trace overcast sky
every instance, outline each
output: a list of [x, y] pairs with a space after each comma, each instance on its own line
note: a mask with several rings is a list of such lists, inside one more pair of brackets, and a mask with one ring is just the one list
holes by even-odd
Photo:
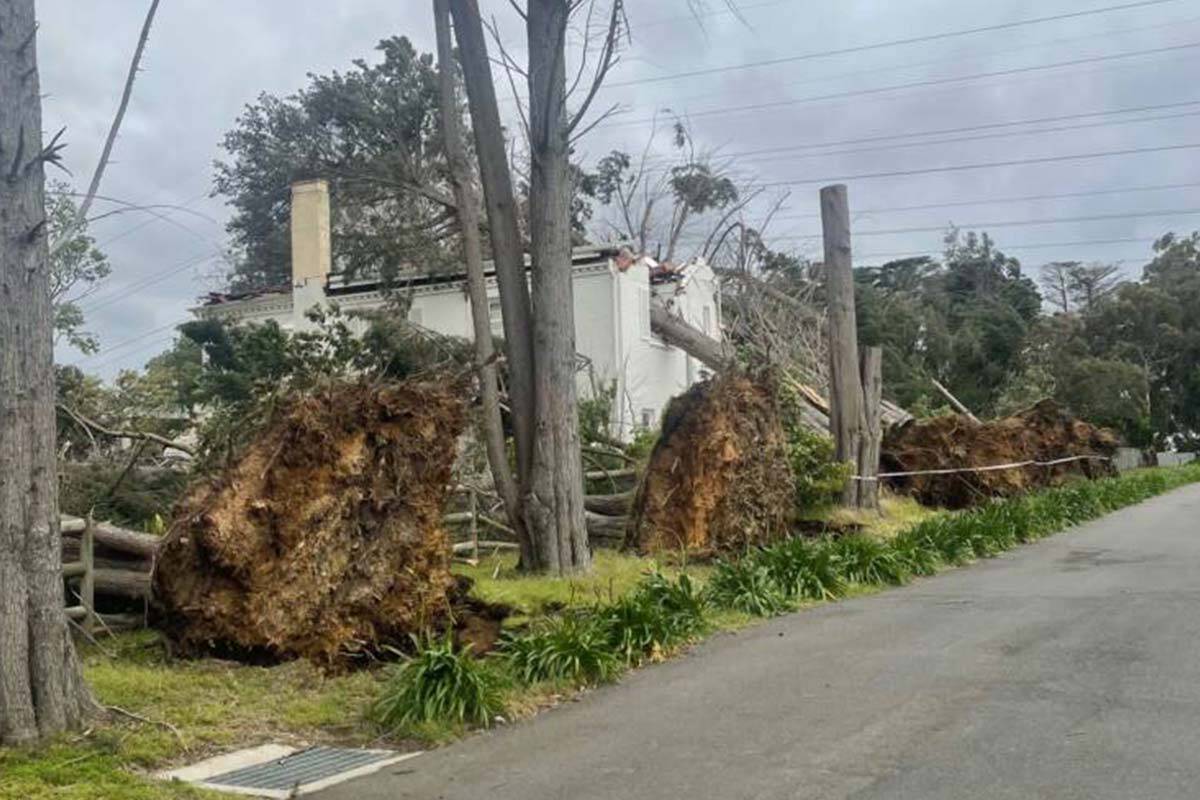
[[[1200, 149], [1181, 149], [938, 172], [929, 168], [1200, 144], [1200, 89], [1195, 88], [1200, 49], [1200, 0], [1177, 0], [978, 33], [802, 59], [803, 55], [1127, 4], [1133, 0], [1065, 0], [989, 3], [982, 0], [842, 0], [740, 0], [741, 21], [713, 0], [699, 21], [689, 13], [687, 0], [629, 0], [633, 39], [602, 100], [623, 103], [623, 114], [589, 134], [580, 149], [592, 159], [615, 147], [633, 151], [643, 147], [654, 115], [686, 114], [699, 145], [729, 154], [768, 150], [742, 159], [740, 170], [774, 186], [763, 198], [788, 192], [784, 208], [769, 230], [778, 248], [818, 253], [817, 192], [822, 182], [841, 178], [849, 185], [858, 263], [877, 262], [892, 254], [938, 251], [942, 225], [983, 226], [1029, 269], [1055, 259], [1119, 261], [1133, 272], [1148, 258], [1149, 241], [1165, 231], [1200, 228], [1200, 202], [1200, 175]], [[81, 303], [105, 350], [88, 360], [63, 348], [58, 358], [110, 378], [120, 368], [137, 367], [166, 346], [198, 295], [217, 286], [227, 213], [220, 198], [208, 197], [219, 141], [244, 106], [262, 92], [285, 95], [306, 84], [306, 73], [344, 69], [356, 58], [374, 58], [373, 46], [386, 35], [408, 35], [422, 51], [434, 47], [428, 0], [163, 0], [140, 76], [102, 193], [132, 203], [183, 205], [162, 219], [132, 212], [100, 220], [91, 230], [112, 261], [113, 275]], [[108, 127], [147, 2], [140, 0], [40, 0], [40, 55], [47, 131], [66, 126], [67, 160], [77, 186], [86, 185]], [[486, 12], [496, 14], [515, 53], [522, 58], [521, 29], [507, 0], [480, 0]], [[975, 128], [939, 136], [934, 144], [864, 138]], [[1095, 216], [1112, 218], [1045, 224], [995, 225]], [[1099, 240], [1110, 242], [1051, 248], [1038, 245]], [[771, 65], [705, 72], [767, 60]], [[1034, 201], [1015, 198], [1076, 194]], [[1048, 120], [1003, 128], [999, 123]]]

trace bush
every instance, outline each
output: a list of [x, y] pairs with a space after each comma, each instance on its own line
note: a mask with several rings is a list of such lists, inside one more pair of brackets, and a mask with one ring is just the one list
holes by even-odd
[[538, 628], [523, 635], [507, 637], [502, 644], [502, 653], [515, 675], [527, 685], [544, 681], [568, 681], [578, 685], [607, 682], [618, 675], [622, 666], [620, 658], [613, 648], [609, 630], [600, 617], [582, 614], [569, 614], [543, 622]]
[[646, 658], [656, 656], [673, 646], [693, 638], [703, 632], [705, 625], [702, 602], [686, 575], [680, 577], [680, 584], [672, 583], [661, 575], [657, 575], [636, 591], [613, 604], [598, 610], [599, 622], [607, 631], [609, 643], [628, 665], [636, 665]]
[[721, 561], [717, 563], [707, 588], [709, 596], [715, 605], [761, 617], [776, 616], [793, 608], [786, 594], [775, 581], [766, 566], [758, 563], [752, 558], [744, 558], [738, 561]]
[[761, 550], [754, 555], [755, 560], [764, 567], [775, 584], [780, 587], [787, 597], [814, 600], [829, 600], [837, 598], [844, 592], [845, 582], [835, 553], [827, 541], [812, 541], [797, 537], [782, 541]]
[[787, 440], [787, 456], [795, 482], [795, 508], [800, 509], [809, 509], [828, 505], [840, 490], [853, 472], [852, 465], [835, 461], [834, 442], [830, 437], [812, 430], [791, 415], [785, 415], [784, 427]]
[[866, 534], [855, 534], [832, 540], [827, 545], [833, 553], [842, 575], [847, 581], [867, 585], [891, 584], [898, 585], [907, 582], [910, 576], [905, 564], [897, 555], [890, 543]]
[[381, 695], [371, 710], [371, 718], [390, 732], [422, 723], [470, 724], [486, 727], [505, 709], [505, 680], [489, 664], [470, 655], [469, 650], [456, 648], [450, 634], [443, 639], [422, 641], [414, 637], [417, 653], [391, 669]]

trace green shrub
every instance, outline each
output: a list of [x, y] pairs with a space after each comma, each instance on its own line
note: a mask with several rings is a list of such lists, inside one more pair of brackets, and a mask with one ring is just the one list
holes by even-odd
[[847, 581], [867, 585], [891, 584], [898, 585], [907, 582], [910, 575], [904, 562], [896, 554], [890, 543], [866, 534], [855, 534], [832, 540], [827, 546], [831, 549], [843, 576]]
[[935, 574], [943, 564], [942, 555], [932, 540], [922, 531], [915, 527], [901, 532], [890, 543], [896, 557], [910, 575], [927, 576]]
[[709, 596], [715, 605], [761, 617], [775, 616], [793, 608], [786, 593], [773, 579], [766, 566], [757, 563], [751, 558], [744, 558], [738, 561], [721, 561], [717, 563], [707, 586]]
[[622, 664], [621, 659], [613, 648], [609, 630], [600, 617], [579, 613], [545, 620], [536, 629], [521, 635], [507, 637], [502, 644], [502, 653], [515, 675], [527, 685], [544, 681], [568, 681], [578, 685], [607, 682], [619, 674]]
[[774, 544], [761, 550], [753, 558], [766, 569], [771, 579], [790, 598], [801, 598], [813, 600], [833, 600], [844, 592], [845, 584], [835, 552], [825, 540], [811, 541], [798, 536]]
[[702, 603], [686, 575], [682, 576], [683, 588], [658, 575], [659, 580], [645, 585], [613, 604], [597, 610], [599, 621], [606, 631], [610, 645], [627, 664], [635, 665], [673, 646], [693, 638], [701, 633], [705, 626]]
[[414, 640], [418, 652], [392, 668], [380, 696], [370, 711], [372, 719], [391, 732], [422, 723], [470, 724], [487, 727], [505, 708], [505, 680], [490, 664], [471, 656], [468, 650], [455, 647], [451, 634], [442, 639]]
[[800, 509], [818, 508], [829, 504], [853, 472], [852, 465], [835, 461], [834, 442], [830, 437], [812, 430], [797, 419], [785, 414], [784, 428], [787, 439], [788, 458], [795, 484], [795, 508]]

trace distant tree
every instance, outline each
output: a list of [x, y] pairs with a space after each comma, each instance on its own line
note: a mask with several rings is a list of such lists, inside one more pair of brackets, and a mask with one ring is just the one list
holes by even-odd
[[1113, 292], [1120, 284], [1120, 268], [1116, 265], [1099, 263], [1083, 264], [1077, 262], [1072, 264], [1068, 271], [1068, 288], [1076, 307], [1086, 310], [1090, 309]]
[[309, 76], [309, 85], [285, 99], [264, 93], [243, 112], [221, 143], [229, 159], [216, 162], [215, 190], [227, 198], [235, 211], [228, 227], [238, 260], [230, 279], [235, 288], [286, 284], [290, 276], [289, 187], [296, 180], [321, 177], [331, 181], [334, 264], [345, 270], [386, 272], [412, 263], [433, 267], [448, 261], [454, 204], [445, 175], [445, 161], [438, 128], [438, 83], [432, 56], [418, 52], [406, 37], [391, 37], [379, 42], [380, 63], [356, 60], [349, 71]]
[[84, 314], [72, 292], [83, 291], [106, 278], [112, 272], [106, 255], [96, 247], [94, 239], [88, 233], [86, 220], [76, 223], [77, 207], [69, 184], [54, 180], [49, 186], [46, 205], [50, 240], [59, 243], [50, 255], [51, 284], [50, 289], [53, 308], [56, 340], [64, 339], [83, 354], [93, 354], [99, 350], [99, 342], [94, 335], [84, 330]]
[[1048, 263], [1041, 268], [1040, 283], [1044, 291], [1044, 298], [1054, 309], [1062, 313], [1069, 313], [1073, 308], [1073, 288], [1072, 271], [1081, 266], [1080, 262], [1067, 261]]

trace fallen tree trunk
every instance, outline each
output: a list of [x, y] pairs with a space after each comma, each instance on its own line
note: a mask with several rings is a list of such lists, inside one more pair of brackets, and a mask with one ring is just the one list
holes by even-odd
[[628, 514], [635, 494], [633, 490], [621, 493], [604, 495], [587, 495], [584, 500], [586, 510], [597, 514], [611, 516], [622, 516]]
[[616, 548], [621, 546], [624, 542], [628, 520], [627, 516], [611, 516], [590, 512], [585, 513], [589, 539], [593, 544]]
[[94, 592], [99, 595], [110, 595], [141, 600], [150, 598], [151, 592], [151, 575], [149, 571], [140, 571], [125, 569], [95, 568], [94, 573]]
[[670, 313], [667, 309], [659, 305], [651, 303], [651, 329], [669, 343], [676, 346], [719, 373], [733, 365], [735, 354], [732, 347], [707, 335], [702, 331]]

